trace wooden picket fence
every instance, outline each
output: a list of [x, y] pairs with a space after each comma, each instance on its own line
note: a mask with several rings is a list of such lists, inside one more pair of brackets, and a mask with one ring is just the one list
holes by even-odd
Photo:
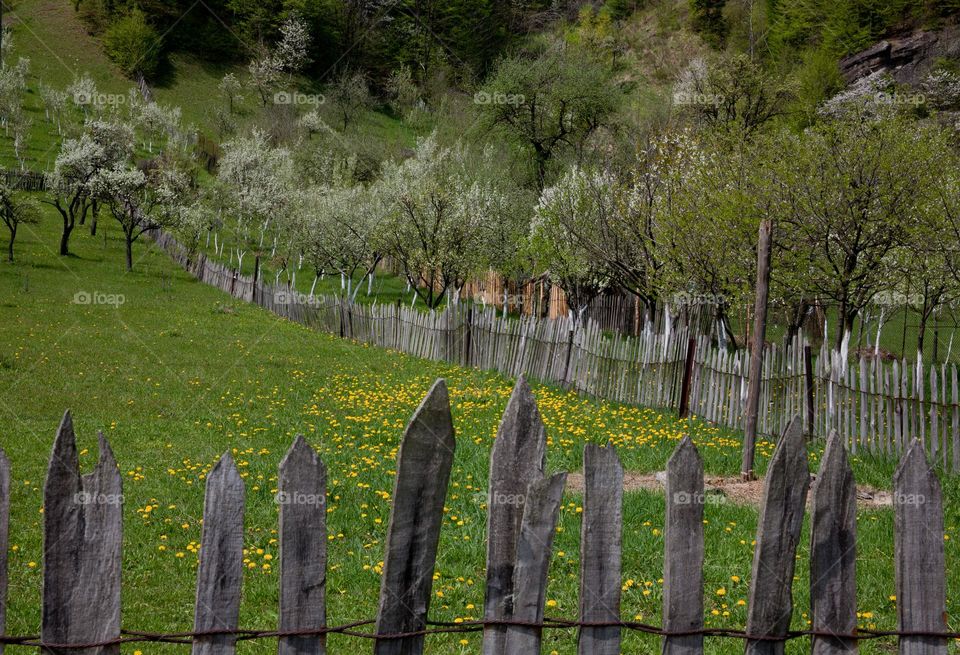
[[[441, 311], [426, 312], [399, 304], [358, 304], [338, 296], [307, 296], [287, 287], [257, 281], [203, 255], [190, 253], [168, 233], [155, 234], [156, 243], [197, 279], [288, 319], [328, 333], [420, 357], [498, 371], [510, 376], [524, 375], [598, 398], [659, 408], [679, 408], [690, 339], [694, 340], [688, 411], [702, 419], [737, 431], [743, 428], [750, 357], [748, 350], [731, 351], [715, 347], [694, 321], [682, 321], [676, 329], [669, 319], [637, 336], [607, 333], [594, 321], [579, 323], [566, 316], [555, 319], [504, 317], [493, 308], [468, 304], [452, 305]], [[944, 472], [960, 473], [960, 382], [956, 365], [927, 365], [862, 357], [852, 363], [824, 345], [816, 356], [808, 352], [802, 332], [787, 345], [767, 344], [764, 355], [758, 433], [775, 439], [795, 415], [801, 415], [806, 434], [823, 438], [835, 429], [852, 453], [894, 458], [904, 453], [914, 435]]]
[[24, 191], [44, 191], [46, 187], [46, 180], [44, 174], [31, 171], [9, 170], [0, 170], [0, 179], [4, 185], [12, 189]]
[[[119, 654], [119, 643], [147, 641], [191, 644], [193, 655], [234, 655], [238, 639], [277, 638], [281, 655], [325, 654], [327, 633], [372, 639], [375, 655], [423, 653], [427, 634], [483, 630], [484, 655], [527, 655], [539, 653], [544, 629], [577, 629], [581, 655], [619, 655], [623, 631], [637, 630], [662, 636], [664, 654], [702, 655], [705, 636], [744, 638], [748, 654], [783, 654], [785, 640], [809, 636], [818, 655], [854, 652], [856, 640], [881, 634], [856, 628], [856, 487], [846, 451], [836, 433], [829, 439], [811, 495], [810, 585], [812, 629], [791, 633], [795, 555], [800, 538], [811, 478], [801, 420], [795, 417], [779, 440], [768, 467], [756, 537], [745, 630], [704, 629], [704, 474], [702, 460], [689, 436], [680, 441], [667, 465], [662, 628], [621, 621], [623, 470], [613, 446], [585, 445], [578, 618], [566, 621], [544, 617], [549, 564], [567, 473], [545, 471], [547, 438], [534, 395], [521, 377], [511, 395], [491, 451], [487, 499], [487, 568], [483, 620], [435, 628], [428, 621], [434, 571], [456, 441], [445, 381], [436, 381], [406, 427], [398, 452], [376, 620], [357, 620], [332, 627], [327, 621], [325, 597], [327, 551], [325, 464], [300, 436], [279, 464], [279, 618], [275, 630], [241, 630], [238, 624], [243, 568], [245, 485], [228, 450], [207, 475], [192, 632], [156, 635], [121, 629], [122, 477], [107, 440], [100, 434], [98, 464], [91, 474], [81, 475], [71, 414], [67, 411], [56, 435], [44, 488], [44, 537], [41, 633], [39, 637], [2, 637], [2, 644], [38, 647], [46, 654]], [[940, 484], [918, 441], [912, 441], [894, 477], [895, 555], [900, 652], [912, 655], [947, 655], [947, 634], [943, 511]], [[0, 608], [5, 598], [11, 468], [0, 451]]]

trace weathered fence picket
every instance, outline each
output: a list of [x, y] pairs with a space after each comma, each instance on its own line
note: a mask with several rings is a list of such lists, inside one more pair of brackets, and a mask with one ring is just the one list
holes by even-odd
[[[581, 535], [580, 606], [579, 618], [581, 622], [616, 622], [620, 620], [621, 580], [621, 560], [623, 469], [614, 447], [601, 448], [594, 444], [587, 444], [584, 449], [584, 493]], [[619, 655], [621, 639], [619, 627], [585, 627], [580, 630], [578, 648], [579, 655]]]
[[[298, 436], [280, 464], [278, 474], [277, 501], [280, 507], [279, 518], [280, 587], [279, 604], [279, 632], [289, 632], [326, 625], [325, 593], [326, 571], [326, 470], [324, 464], [302, 436]], [[322, 655], [326, 652], [324, 635], [280, 637], [278, 655]]]
[[752, 638], [747, 641], [746, 655], [783, 655], [785, 643], [779, 640], [787, 634], [792, 616], [792, 588], [796, 549], [800, 539], [806, 498], [810, 480], [807, 452], [800, 418], [795, 417], [782, 436], [769, 463], [764, 483], [763, 499], [758, 525], [750, 589], [747, 632]]
[[828, 439], [818, 475], [812, 490], [810, 564], [810, 593], [812, 629], [821, 634], [813, 637], [812, 655], [841, 655], [857, 651], [855, 642], [838, 636], [854, 634], [856, 625], [856, 486], [845, 448], [839, 435], [835, 431]]
[[[413, 632], [425, 629], [431, 594], [435, 561], [443, 517], [443, 508], [456, 445], [447, 389], [444, 380], [438, 380], [424, 399], [407, 428], [397, 456], [397, 471], [387, 536], [377, 623], [377, 634]], [[416, 655], [423, 652], [424, 636], [377, 640], [375, 655]]]
[[223, 455], [206, 476], [204, 514], [197, 579], [194, 632], [218, 632], [223, 633], [195, 637], [191, 655], [231, 655], [235, 652], [236, 636], [229, 632], [237, 630], [241, 593], [243, 546], [243, 525], [245, 488], [230, 452]]
[[[9, 528], [10, 494], [10, 463], [4, 451], [0, 448], [0, 634], [6, 634], [6, 606], [8, 586]], [[0, 655], [4, 655], [4, 645], [0, 644]]]
[[[919, 441], [915, 438], [894, 475], [895, 545], [895, 573], [899, 629], [904, 632], [941, 632], [946, 630], [946, 590], [942, 496], [940, 485]], [[900, 639], [900, 655], [947, 655], [947, 642], [944, 638], [922, 636], [905, 636]]]
[[[516, 384], [506, 408], [491, 451], [487, 504], [487, 573], [484, 618], [491, 621], [510, 620], [513, 614], [514, 580], [522, 517], [528, 491], [531, 486], [543, 479], [546, 462], [546, 433], [533, 393], [522, 376]], [[483, 655], [498, 655], [505, 652], [506, 626], [491, 625], [484, 628]]]
[[684, 437], [667, 463], [664, 562], [663, 611], [663, 628], [667, 631], [687, 634], [663, 637], [662, 655], [702, 655], [704, 642], [702, 634], [695, 634], [703, 628], [703, 572], [704, 550], [703, 516], [704, 508], [704, 476], [701, 458], [689, 437]]
[[[111, 450], [103, 434], [99, 435], [100, 460], [92, 473], [81, 476], [72, 417], [68, 410], [62, 419], [52, 451], [44, 490], [43, 609], [41, 623], [41, 639], [46, 644], [93, 644], [119, 638], [121, 625], [121, 518], [122, 480]], [[83, 655], [114, 655], [119, 653], [119, 644], [72, 650]], [[43, 650], [52, 654], [60, 651], [52, 646]]]

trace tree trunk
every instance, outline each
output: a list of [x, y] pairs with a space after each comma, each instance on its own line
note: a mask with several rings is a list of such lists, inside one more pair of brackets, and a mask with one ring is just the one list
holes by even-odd
[[131, 272], [133, 268], [133, 256], [132, 252], [133, 248], [133, 241], [132, 236], [128, 234], [125, 239], [126, 245], [126, 268], [127, 272]]
[[74, 226], [72, 221], [65, 220], [63, 224], [63, 230], [60, 242], [60, 255], [65, 256], [69, 254], [69, 239]]
[[847, 324], [848, 304], [846, 300], [842, 300], [839, 308], [837, 325], [835, 337], [834, 348], [838, 353], [842, 346], [843, 339], [846, 329]]
[[14, 243], [16, 235], [16, 227], [10, 229], [10, 236], [8, 246], [8, 261], [12, 263], [14, 260]]

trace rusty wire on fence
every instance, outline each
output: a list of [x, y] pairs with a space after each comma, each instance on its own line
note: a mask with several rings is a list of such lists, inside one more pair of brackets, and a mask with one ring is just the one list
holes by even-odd
[[650, 635], [664, 637], [700, 636], [714, 638], [727, 638], [750, 641], [783, 642], [809, 637], [820, 637], [846, 641], [867, 641], [895, 637], [909, 637], [954, 640], [960, 639], [960, 632], [884, 630], [858, 628], [854, 634], [840, 634], [828, 631], [809, 630], [792, 630], [781, 636], [752, 635], [738, 628], [707, 628], [685, 631], [668, 631], [653, 625], [637, 622], [607, 621], [581, 621], [559, 618], [545, 617], [542, 622], [514, 620], [474, 620], [458, 622], [446, 622], [428, 621], [429, 628], [414, 631], [390, 633], [363, 632], [356, 629], [375, 624], [375, 619], [355, 621], [336, 626], [298, 630], [258, 630], [248, 629], [193, 631], [159, 633], [123, 629], [120, 637], [101, 641], [65, 644], [45, 642], [38, 636], [14, 636], [0, 635], [0, 645], [63, 650], [79, 650], [133, 643], [163, 643], [179, 645], [190, 645], [197, 639], [222, 636], [234, 637], [238, 641], [300, 637], [314, 637], [335, 634], [364, 639], [382, 641], [432, 635], [474, 633], [482, 631], [485, 627], [510, 626], [534, 628], [543, 630], [593, 628], [619, 628]]

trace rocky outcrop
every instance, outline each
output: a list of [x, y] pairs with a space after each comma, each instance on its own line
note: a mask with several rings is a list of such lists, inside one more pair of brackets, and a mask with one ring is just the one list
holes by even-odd
[[930, 72], [939, 58], [960, 59], [960, 25], [956, 25], [935, 31], [919, 31], [904, 37], [886, 39], [865, 50], [840, 60], [841, 74], [848, 83], [857, 80], [877, 71], [888, 71], [896, 81], [903, 84], [916, 85]]

